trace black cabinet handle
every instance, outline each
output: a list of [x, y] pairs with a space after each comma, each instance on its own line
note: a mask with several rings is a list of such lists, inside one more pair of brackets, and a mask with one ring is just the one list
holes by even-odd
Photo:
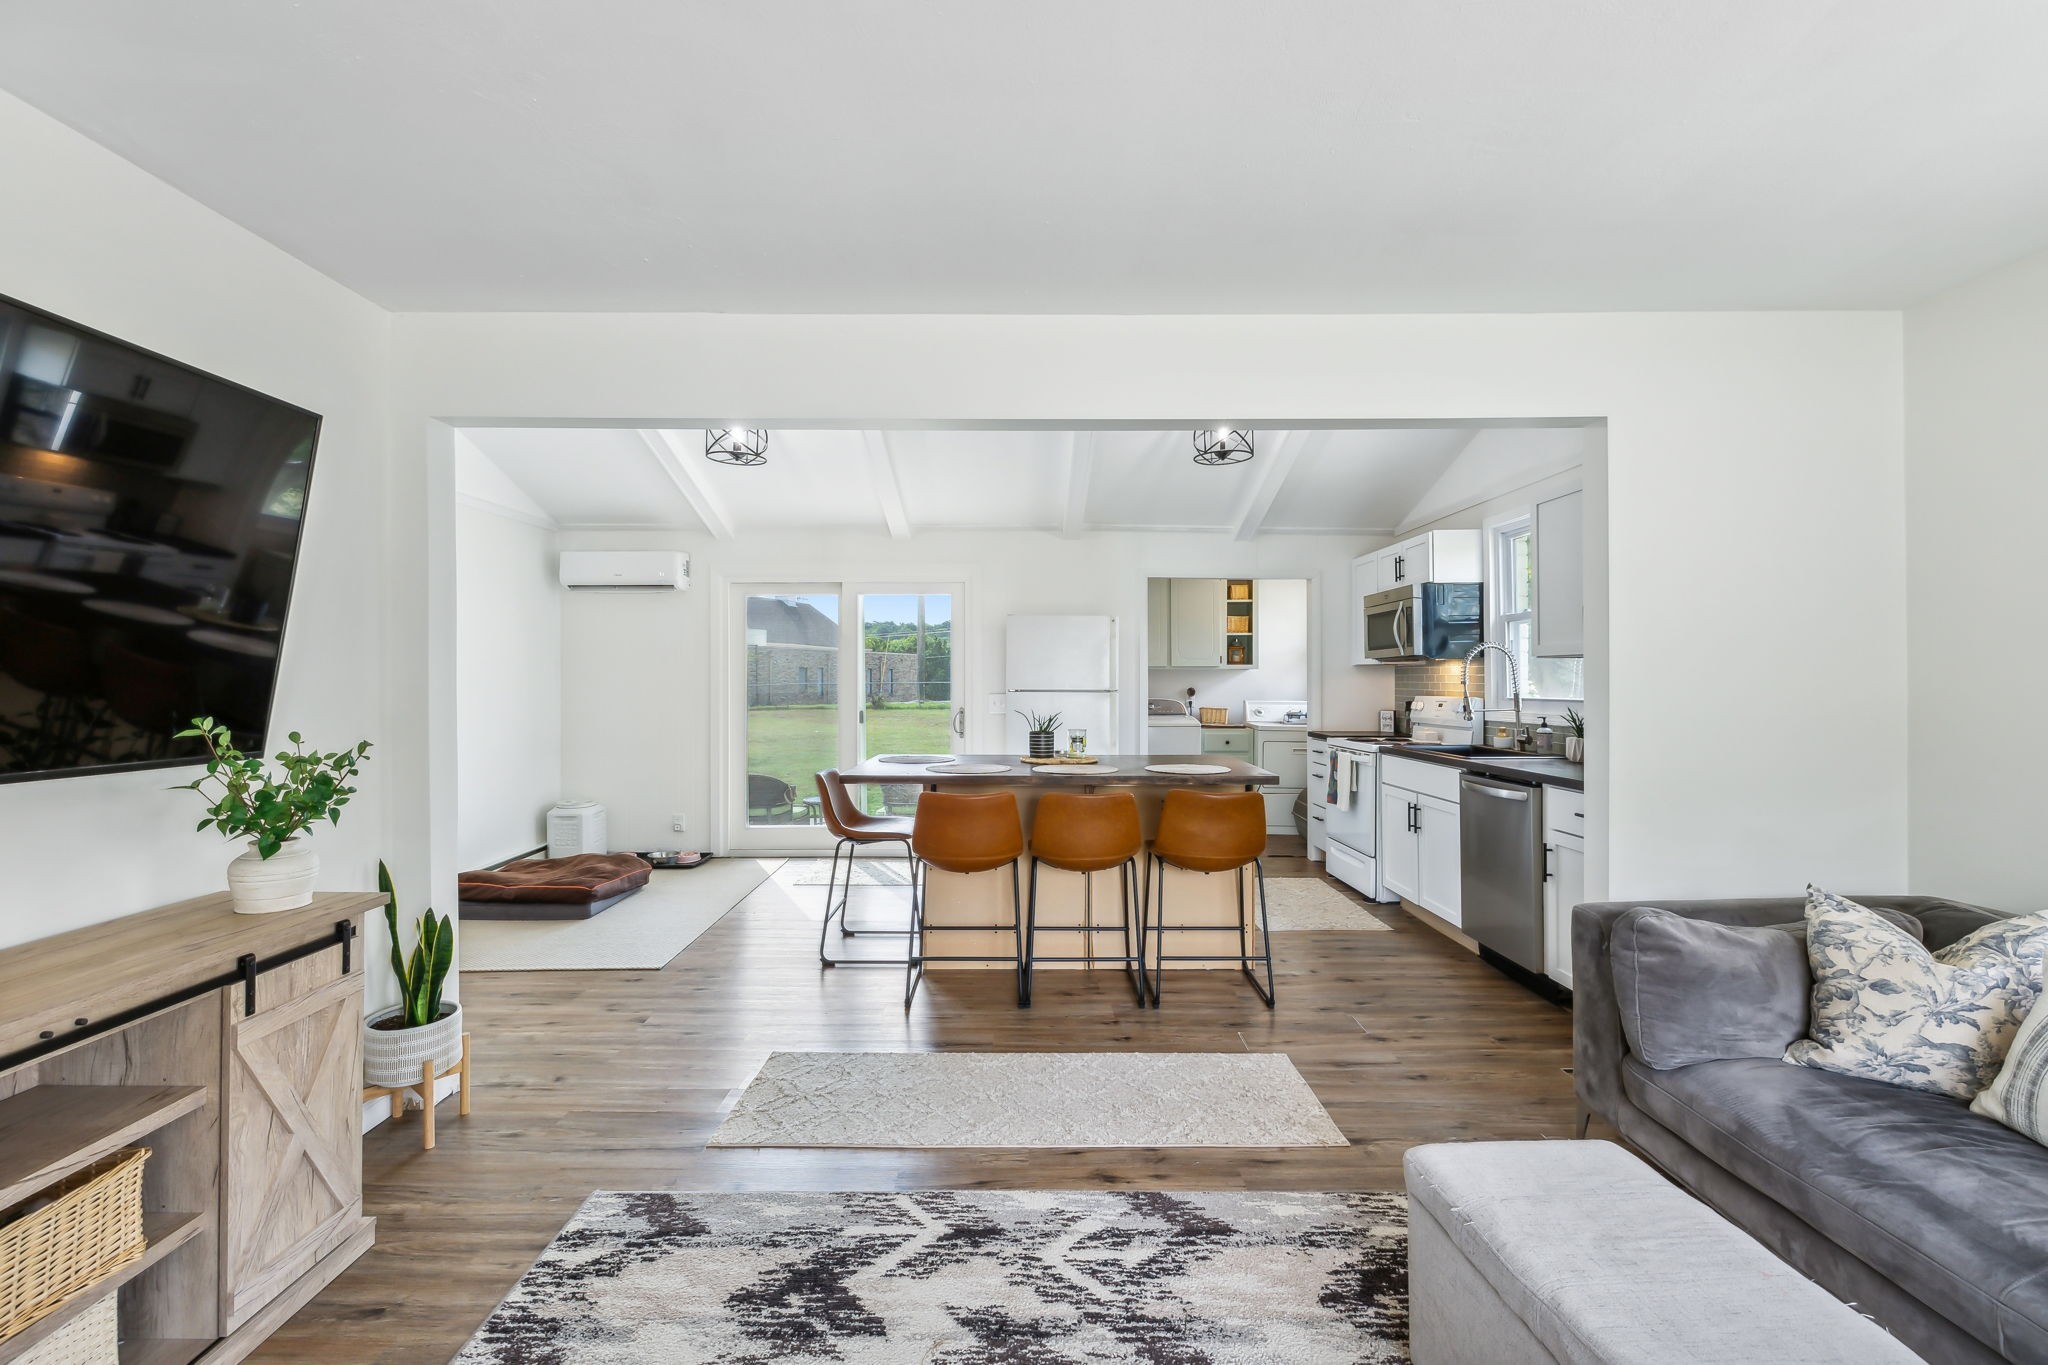
[[1544, 848], [1544, 860], [1543, 881], [1548, 882], [1553, 879], [1553, 872], [1551, 862], [1554, 846], [1545, 843]]
[[1397, 583], [1403, 581], [1405, 577], [1405, 556], [1396, 555], [1394, 562], [1395, 578]]

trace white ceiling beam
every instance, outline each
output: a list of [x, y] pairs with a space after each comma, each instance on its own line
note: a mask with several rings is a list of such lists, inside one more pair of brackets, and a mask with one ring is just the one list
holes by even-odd
[[1262, 532], [1265, 520], [1280, 494], [1305, 445], [1304, 434], [1295, 430], [1275, 433], [1267, 449], [1254, 453], [1259, 476], [1251, 494], [1242, 507], [1235, 528], [1234, 539], [1249, 542]]
[[655, 430], [639, 429], [639, 436], [714, 539], [731, 539], [735, 535], [732, 519], [718, 494], [703, 480], [700, 465], [692, 459], [675, 432], [664, 429]]
[[913, 533], [908, 519], [899, 476], [888, 433], [879, 431], [862, 431], [862, 435], [866, 448], [871, 483], [876, 493], [889, 535], [894, 539], [906, 539]]
[[1087, 532], [1087, 505], [1096, 455], [1096, 433], [1083, 431], [1065, 433], [1065, 476], [1066, 496], [1061, 529], [1063, 537], [1073, 539]]

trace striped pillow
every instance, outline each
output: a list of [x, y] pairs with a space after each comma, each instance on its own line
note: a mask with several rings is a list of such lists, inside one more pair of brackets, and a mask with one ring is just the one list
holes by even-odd
[[2035, 1007], [2023, 1019], [2009, 1049], [2004, 1065], [1989, 1087], [1977, 1095], [1970, 1105], [1972, 1111], [1993, 1119], [2041, 1143], [2048, 1144], [2048, 1009]]

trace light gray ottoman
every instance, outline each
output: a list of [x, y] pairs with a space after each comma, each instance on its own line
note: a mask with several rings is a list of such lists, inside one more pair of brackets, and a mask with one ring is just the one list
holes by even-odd
[[1887, 1333], [1791, 1269], [1753, 1239], [1616, 1145], [1598, 1140], [1440, 1144], [1413, 1148], [1405, 1156], [1410, 1215], [1411, 1354], [1415, 1365], [1916, 1365], [1921, 1360]]

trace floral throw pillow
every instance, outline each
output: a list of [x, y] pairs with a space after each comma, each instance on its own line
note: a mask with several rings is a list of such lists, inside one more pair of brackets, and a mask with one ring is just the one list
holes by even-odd
[[1991, 1083], [1999, 1070], [2016, 1029], [2041, 991], [2043, 954], [2048, 950], [2048, 914], [2027, 915], [1985, 926], [1934, 954], [1874, 910], [1810, 886], [1806, 916], [1808, 953], [1814, 980], [1808, 1038], [1791, 1044], [1785, 1061], [1969, 1100]]

